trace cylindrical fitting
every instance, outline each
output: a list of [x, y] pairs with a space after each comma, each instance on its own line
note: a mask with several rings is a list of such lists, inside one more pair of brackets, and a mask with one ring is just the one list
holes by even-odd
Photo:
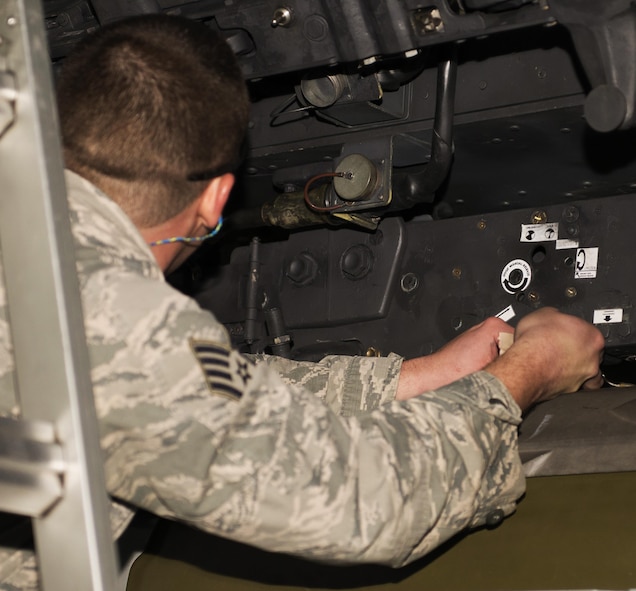
[[335, 74], [319, 78], [306, 79], [301, 81], [300, 88], [304, 99], [310, 104], [319, 108], [325, 108], [334, 104], [342, 95], [345, 89], [345, 82], [341, 75]]
[[345, 175], [334, 178], [334, 189], [340, 198], [347, 201], [356, 201], [363, 200], [369, 197], [376, 188], [378, 175], [376, 166], [367, 158], [360, 154], [351, 154], [343, 159], [339, 164], [335, 172]]

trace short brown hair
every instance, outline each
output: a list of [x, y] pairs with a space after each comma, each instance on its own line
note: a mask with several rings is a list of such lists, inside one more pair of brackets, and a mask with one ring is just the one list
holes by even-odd
[[100, 187], [116, 201], [139, 227], [150, 227], [166, 221], [184, 209], [204, 189], [200, 182], [187, 179], [208, 170], [229, 170], [239, 157], [247, 124], [249, 102], [245, 84], [233, 53], [223, 38], [207, 26], [183, 18], [164, 15], [145, 15], [120, 21], [104, 27], [84, 40], [63, 63], [58, 83], [58, 103], [66, 165]]

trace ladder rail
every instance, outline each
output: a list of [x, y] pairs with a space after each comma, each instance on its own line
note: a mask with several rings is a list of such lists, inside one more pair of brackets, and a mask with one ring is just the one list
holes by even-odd
[[[16, 506], [8, 508], [32, 515], [41, 586], [45, 591], [80, 590], [111, 591], [117, 587], [118, 565], [110, 526], [103, 463], [93, 399], [88, 357], [70, 226], [55, 102], [41, 0], [3, 0], [0, 4], [0, 241], [15, 363], [17, 397], [22, 419], [52, 425], [55, 441], [45, 442], [54, 448], [59, 446], [63, 460], [61, 496], [49, 489], [50, 503], [36, 507], [12, 497]], [[51, 465], [41, 468], [50, 472]], [[54, 469], [60, 471], [59, 461]]]

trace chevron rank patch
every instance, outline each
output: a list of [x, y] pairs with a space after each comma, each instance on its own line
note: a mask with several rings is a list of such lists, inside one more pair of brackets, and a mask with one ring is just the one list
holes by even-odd
[[191, 339], [190, 345], [197, 360], [202, 369], [208, 387], [213, 394], [220, 395], [235, 400], [240, 399], [247, 385], [250, 380], [253, 366], [252, 362], [244, 358], [237, 352], [216, 343], [205, 341], [199, 341]]

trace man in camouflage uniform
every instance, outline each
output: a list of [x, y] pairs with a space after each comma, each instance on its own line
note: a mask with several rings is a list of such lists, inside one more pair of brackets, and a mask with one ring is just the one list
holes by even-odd
[[[603, 339], [596, 329], [583, 321], [545, 309], [520, 321], [512, 348], [498, 357], [497, 334], [513, 330], [497, 319], [486, 320], [431, 356], [405, 361], [394, 354], [382, 359], [332, 356], [316, 364], [269, 357], [249, 358], [231, 350], [229, 335], [213, 316], [164, 282], [164, 273], [177, 267], [192, 251], [190, 239], [202, 237], [217, 224], [234, 180], [231, 170], [243, 139], [249, 101], [230, 48], [205, 27], [173, 17], [147, 16], [106, 27], [80, 46], [64, 65], [59, 92], [60, 114], [67, 167], [67, 186], [108, 490], [114, 501], [114, 534], [124, 528], [135, 507], [185, 522], [208, 532], [267, 549], [330, 562], [370, 562], [401, 566], [419, 557], [460, 531], [511, 514], [525, 486], [515, 440], [522, 411], [537, 401], [586, 386], [598, 386]], [[11, 347], [4, 290], [0, 284], [1, 411], [8, 415], [13, 407]], [[2, 589], [33, 588], [38, 584], [33, 560], [25, 565], [23, 552], [5, 550], [0, 556]]]

